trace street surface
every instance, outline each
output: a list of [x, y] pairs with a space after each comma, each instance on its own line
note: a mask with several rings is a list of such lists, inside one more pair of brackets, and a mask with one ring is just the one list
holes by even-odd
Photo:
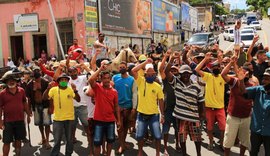
[[[44, 150], [41, 146], [37, 144], [41, 141], [41, 137], [39, 132], [38, 127], [33, 125], [33, 117], [30, 125], [31, 133], [31, 139], [32, 147], [30, 147], [28, 143], [23, 144], [22, 151], [22, 156], [50, 156], [50, 150]], [[89, 155], [89, 149], [87, 146], [87, 140], [81, 126], [76, 132], [76, 137], [78, 141], [74, 146], [74, 151], [73, 156], [85, 156]], [[261, 21], [262, 25], [262, 30], [259, 30], [258, 33], [260, 37], [260, 42], [262, 42], [264, 46], [266, 45], [270, 46], [270, 29], [267, 29], [270, 27], [270, 23], [269, 19], [265, 19]], [[223, 153], [217, 145], [212, 152], [207, 149], [208, 137], [204, 131], [202, 137], [203, 139], [202, 144], [202, 148], [201, 152], [203, 156], [210, 156], [223, 155]], [[124, 155], [133, 156], [137, 155], [138, 149], [137, 143], [135, 139], [135, 135], [133, 133], [132, 135], [128, 134], [127, 141], [131, 148], [131, 149], [124, 152]], [[174, 133], [173, 128], [171, 128], [169, 137], [169, 141], [168, 145], [169, 149], [168, 151], [170, 155], [180, 155], [182, 154], [175, 151]], [[233, 46], [233, 42], [224, 41], [221, 33], [220, 35], [220, 48], [225, 51], [232, 50]], [[151, 156], [155, 155], [155, 150], [154, 143], [151, 143], [151, 145], [145, 145], [143, 149], [144, 149], [145, 155]], [[187, 144], [187, 153], [191, 156], [196, 156], [195, 144], [188, 139]], [[233, 147], [231, 150], [231, 156], [235, 156], [239, 155], [239, 147]], [[118, 147], [118, 139], [116, 141], [113, 148], [112, 155], [115, 155], [115, 151]], [[65, 147], [62, 143], [61, 150], [61, 156], [63, 156], [65, 151]], [[50, 134], [50, 143], [53, 147], [53, 138]], [[258, 156], [264, 156], [263, 148]], [[14, 155], [13, 151], [13, 147], [11, 147], [10, 156]], [[215, 137], [215, 142], [218, 143], [219, 139]], [[0, 147], [4, 146], [3, 145], [2, 140], [0, 143]], [[163, 153], [163, 145], [161, 147], [161, 153]], [[248, 152], [246, 151], [245, 155], [248, 156]], [[2, 154], [2, 148], [0, 152]], [[2, 135], [2, 130], [1, 133]], [[163, 144], [163, 140], [162, 143]]]

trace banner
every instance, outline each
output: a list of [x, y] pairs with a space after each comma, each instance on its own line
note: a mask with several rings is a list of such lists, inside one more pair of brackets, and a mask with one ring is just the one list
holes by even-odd
[[175, 6], [168, 3], [164, 2], [161, 0], [153, 0], [153, 24], [154, 28], [153, 29], [157, 31], [161, 31], [172, 32], [177, 31], [177, 26], [176, 24], [178, 20], [179, 22], [179, 13], [180, 9]]
[[107, 31], [115, 31], [135, 34], [152, 35], [150, 34], [151, 30], [151, 3], [145, 0], [99, 0], [101, 29]]
[[189, 13], [189, 5], [185, 3], [181, 3], [181, 7], [182, 23], [182, 29], [187, 30], [191, 30], [191, 19]]
[[191, 21], [191, 30], [190, 28], [191, 31], [196, 30], [194, 31], [198, 30], [198, 10], [196, 8], [190, 7], [189, 9], [189, 13]]
[[24, 32], [33, 31], [37, 31], [39, 30], [38, 23], [38, 14], [17, 14], [13, 16], [14, 20], [14, 24], [15, 32]]
[[[85, 17], [86, 35], [86, 41], [87, 47], [92, 47], [97, 37], [98, 29], [98, 24], [97, 7], [97, 1], [95, 0], [85, 0]], [[91, 53], [90, 51], [89, 53]]]

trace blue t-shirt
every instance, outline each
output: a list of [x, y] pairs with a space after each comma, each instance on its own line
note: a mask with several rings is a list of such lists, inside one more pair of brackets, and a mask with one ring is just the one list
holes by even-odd
[[121, 74], [116, 74], [118, 75], [113, 76], [112, 80], [113, 80], [115, 87], [118, 93], [118, 102], [120, 107], [123, 108], [132, 108], [132, 100], [133, 94], [132, 90], [134, 81], [134, 78], [130, 76], [129, 76], [126, 78], [121, 77]]

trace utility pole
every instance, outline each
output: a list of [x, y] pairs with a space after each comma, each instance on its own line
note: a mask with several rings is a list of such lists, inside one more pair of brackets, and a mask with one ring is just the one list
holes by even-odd
[[65, 56], [63, 48], [59, 34], [58, 27], [57, 27], [55, 19], [52, 8], [50, 1], [51, 0], [47, 0], [49, 8], [50, 13], [52, 18], [53, 26], [54, 24], [55, 31], [59, 45], [62, 55], [63, 58], [65, 58]]

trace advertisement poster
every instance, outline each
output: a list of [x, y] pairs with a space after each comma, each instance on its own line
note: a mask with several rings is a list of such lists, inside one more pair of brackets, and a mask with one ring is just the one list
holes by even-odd
[[189, 12], [189, 5], [185, 3], [181, 3], [181, 7], [182, 23], [182, 29], [187, 30], [192, 30], [190, 29], [191, 27], [191, 20]]
[[101, 29], [107, 31], [115, 31], [128, 33], [144, 35], [148, 36], [152, 34], [150, 34], [152, 25], [151, 24], [151, 3], [145, 0], [101, 0], [99, 1], [100, 13]]
[[118, 49], [121, 49], [122, 46], [125, 48], [129, 47], [128, 46], [131, 42], [130, 38], [128, 37], [118, 37]]
[[98, 28], [97, 8], [97, 1], [95, 0], [85, 0], [85, 17], [86, 35], [86, 43], [88, 48], [90, 48], [89, 54], [90, 53], [91, 49], [91, 48], [93, 44], [97, 38]]
[[191, 22], [191, 30], [196, 30], [194, 31], [198, 30], [198, 10], [196, 8], [190, 7], [189, 14], [190, 14]]
[[173, 32], [177, 30], [177, 26], [176, 24], [178, 20], [179, 22], [179, 11], [180, 9], [175, 6], [165, 2], [161, 0], [153, 0], [153, 22], [154, 30], [156, 31], [160, 31]]
[[24, 32], [33, 31], [37, 31], [39, 30], [38, 21], [38, 14], [17, 14], [13, 16], [14, 22], [15, 33], [16, 32]]
[[132, 43], [133, 47], [135, 44], [139, 46], [138, 47], [141, 54], [142, 48], [142, 39], [138, 38], [132, 38]]

